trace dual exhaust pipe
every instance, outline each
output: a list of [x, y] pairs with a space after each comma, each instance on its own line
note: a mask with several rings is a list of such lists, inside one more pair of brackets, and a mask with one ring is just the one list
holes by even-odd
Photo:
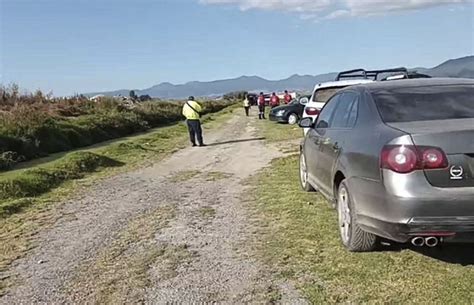
[[430, 236], [432, 237], [422, 237], [420, 236], [412, 238], [411, 242], [413, 246], [420, 247], [426, 246], [431, 248], [435, 247], [439, 244], [440, 240], [436, 237]]

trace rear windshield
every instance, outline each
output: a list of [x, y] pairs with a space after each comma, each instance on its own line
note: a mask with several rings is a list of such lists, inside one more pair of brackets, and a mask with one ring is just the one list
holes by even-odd
[[474, 86], [470, 85], [451, 85], [449, 86], [432, 86], [409, 88], [401, 88], [378, 91], [373, 93], [374, 99], [383, 121], [388, 123], [392, 122], [405, 122], [435, 120], [461, 119], [466, 118], [474, 118]]
[[337, 92], [342, 89], [344, 88], [342, 87], [331, 87], [333, 88], [328, 88], [320, 89], [316, 90], [312, 99], [314, 102], [325, 103]]

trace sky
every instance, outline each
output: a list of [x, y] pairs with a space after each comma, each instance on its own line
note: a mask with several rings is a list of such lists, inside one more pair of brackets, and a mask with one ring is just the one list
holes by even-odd
[[38, 89], [58, 95], [121, 89], [144, 89], [163, 82], [178, 84], [190, 81], [206, 81], [237, 77], [243, 75], [257, 75], [271, 80], [286, 78], [294, 74], [318, 74], [362, 67], [372, 69], [400, 66], [415, 67], [433, 67], [449, 59], [474, 54], [474, 0], [197, 0], [0, 0], [0, 84], [18, 83], [21, 88], [32, 91]]

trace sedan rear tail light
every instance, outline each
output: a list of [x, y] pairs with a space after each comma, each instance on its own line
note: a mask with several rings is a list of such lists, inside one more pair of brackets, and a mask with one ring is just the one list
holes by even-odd
[[435, 147], [407, 145], [387, 145], [382, 149], [381, 156], [381, 168], [389, 169], [398, 173], [408, 173], [417, 170], [423, 170], [447, 168], [449, 164], [446, 156], [442, 149]]
[[321, 110], [316, 109], [318, 108], [312, 107], [306, 107], [305, 110], [306, 114], [309, 115], [319, 115], [320, 111]]

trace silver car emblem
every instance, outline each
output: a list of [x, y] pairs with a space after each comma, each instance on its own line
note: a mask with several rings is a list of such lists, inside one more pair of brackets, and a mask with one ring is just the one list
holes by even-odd
[[453, 180], [459, 180], [463, 179], [463, 175], [464, 171], [462, 166], [452, 166], [450, 169], [450, 173], [451, 175], [450, 179]]

